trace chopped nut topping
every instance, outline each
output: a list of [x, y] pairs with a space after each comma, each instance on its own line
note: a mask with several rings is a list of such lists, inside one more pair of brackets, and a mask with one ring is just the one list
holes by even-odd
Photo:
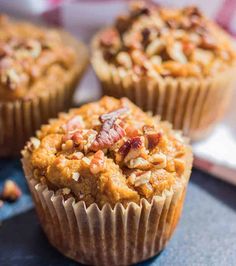
[[127, 164], [128, 167], [131, 168], [136, 168], [144, 170], [150, 169], [151, 167], [151, 166], [150, 162], [141, 157], [139, 157], [135, 159], [131, 159]]
[[83, 157], [82, 159], [83, 163], [87, 166], [91, 166], [90, 165], [91, 160], [87, 157]]
[[148, 183], [151, 177], [151, 171], [148, 171], [138, 176], [137, 175], [135, 180], [134, 183], [135, 186], [138, 186]]
[[20, 99], [32, 99], [33, 96], [44, 95], [47, 90], [54, 91], [60, 82], [62, 86], [66, 86], [68, 74], [68, 71], [74, 71], [77, 63], [77, 52], [72, 45], [66, 43], [64, 39], [64, 34], [56, 30], [43, 28], [32, 24], [8, 19], [5, 23], [1, 24], [0, 57], [0, 97], [1, 101], [12, 101]]
[[[223, 70], [235, 63], [236, 58], [236, 54], [230, 37], [220, 31], [216, 25], [203, 16], [199, 10], [195, 7], [187, 7], [180, 9], [175, 9], [161, 8], [149, 2], [145, 2], [141, 4], [130, 4], [129, 13], [119, 16], [113, 26], [107, 29], [100, 34], [100, 44], [97, 49], [105, 55], [110, 54], [105, 59], [115, 65], [122, 66], [139, 77], [150, 72], [159, 75], [164, 78], [168, 76], [179, 77], [197, 77], [213, 75], [217, 71]], [[213, 56], [211, 61], [206, 64], [201, 64], [198, 59], [198, 56], [193, 56], [196, 48], [203, 52], [210, 51]], [[226, 57], [219, 56], [223, 50], [227, 55]], [[222, 64], [215, 64], [218, 60]]]
[[71, 190], [72, 189], [67, 188], [63, 188], [62, 191], [63, 194], [66, 195], [70, 194]]
[[121, 108], [119, 109], [114, 111], [100, 116], [100, 121], [102, 122], [102, 126], [101, 130], [97, 135], [94, 141], [90, 147], [91, 150], [96, 151], [100, 149], [104, 149], [110, 147], [117, 141], [122, 138], [125, 134], [125, 132], [119, 125], [115, 123], [119, 116], [127, 112], [129, 110], [126, 108]]
[[37, 138], [33, 137], [32, 136], [30, 140], [33, 145], [34, 149], [37, 149], [40, 145], [40, 140]]
[[141, 147], [142, 145], [142, 141], [140, 137], [136, 137], [129, 139], [120, 147], [119, 152], [120, 153], [125, 157], [128, 153], [129, 153], [130, 149], [137, 149]]
[[72, 118], [64, 125], [63, 124], [63, 129], [66, 131], [76, 131], [74, 130], [82, 129], [83, 125], [83, 121], [81, 116], [78, 115]]
[[161, 133], [150, 133], [146, 135], [148, 142], [148, 149], [154, 149], [158, 144], [161, 138]]
[[78, 181], [80, 176], [81, 175], [77, 172], [74, 172], [72, 175], [72, 179], [76, 181]]
[[[49, 125], [43, 126], [36, 140], [32, 139], [26, 147], [27, 158], [31, 163], [33, 170], [33, 176], [40, 182], [56, 189], [56, 195], [62, 195], [65, 200], [72, 196], [78, 200], [84, 200], [87, 206], [94, 202], [98, 203], [99, 207], [110, 201], [113, 207], [117, 202], [126, 202], [130, 200], [139, 203], [141, 198], [151, 199], [154, 195], [160, 195], [166, 189], [170, 189], [173, 184], [183, 178], [186, 168], [186, 147], [185, 140], [179, 131], [175, 133], [167, 123], [142, 111], [125, 98], [120, 100], [104, 96], [98, 103], [91, 103], [81, 108], [71, 110], [68, 114], [60, 115], [59, 119], [51, 120]], [[102, 124], [94, 126], [94, 117]], [[80, 127], [81, 123], [76, 121], [82, 121], [84, 126]], [[32, 148], [34, 141], [37, 148]], [[123, 130], [121, 135], [119, 129]]]
[[98, 151], [94, 154], [93, 160], [92, 158], [90, 165], [90, 169], [91, 173], [96, 174], [97, 174], [102, 171], [104, 167], [105, 159], [103, 151], [100, 150]]

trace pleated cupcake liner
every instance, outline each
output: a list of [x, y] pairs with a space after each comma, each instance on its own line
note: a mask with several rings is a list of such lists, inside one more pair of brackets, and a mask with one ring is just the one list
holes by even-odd
[[198, 79], [196, 78], [174, 78], [170, 77], [162, 78], [156, 75], [151, 75], [137, 79], [131, 72], [117, 67], [112, 64], [107, 63], [103, 58], [103, 56], [97, 45], [97, 36], [95, 36], [92, 42], [92, 48], [93, 52], [92, 59], [92, 64], [96, 74], [101, 83], [105, 95], [113, 96], [118, 98], [123, 97], [127, 97], [145, 111], [150, 111], [155, 115], [160, 115], [162, 120], [166, 120], [172, 123], [174, 128], [182, 130], [184, 134], [194, 140], [201, 139], [208, 135], [217, 123], [221, 120], [225, 113], [229, 104], [229, 100], [233, 89], [236, 84], [236, 66], [230, 67], [221, 73], [216, 73], [215, 77]]
[[33, 171], [30, 166], [29, 160], [26, 155], [22, 160], [24, 170], [28, 184], [34, 200], [37, 213], [43, 229], [50, 243], [64, 255], [78, 262], [90, 265], [128, 265], [143, 261], [156, 255], [164, 248], [172, 235], [180, 218], [184, 201], [188, 181], [190, 176], [192, 163], [192, 154], [190, 150], [186, 160], [186, 169], [181, 179], [177, 181], [171, 190], [165, 190], [161, 196], [154, 196], [151, 202], [143, 198], [139, 205], [131, 202], [125, 208], [121, 203], [117, 203], [113, 209], [108, 203], [100, 209], [95, 202], [87, 208], [84, 201], [75, 202], [74, 198], [70, 198], [65, 201], [61, 196], [57, 196], [47, 186], [37, 182], [33, 176]]
[[78, 61], [75, 67], [68, 74], [65, 83], [61, 84], [58, 82], [54, 88], [46, 88], [44, 94], [35, 96], [34, 98], [25, 100], [18, 100], [10, 102], [0, 102], [0, 157], [12, 156], [19, 155], [25, 143], [31, 136], [35, 135], [35, 131], [40, 128], [41, 125], [47, 122], [49, 118], [55, 117], [60, 112], [68, 109], [71, 105], [74, 92], [81, 77], [86, 68], [88, 61], [88, 53], [85, 46], [66, 33], [62, 32], [62, 35], [66, 43], [74, 47], [78, 53]]

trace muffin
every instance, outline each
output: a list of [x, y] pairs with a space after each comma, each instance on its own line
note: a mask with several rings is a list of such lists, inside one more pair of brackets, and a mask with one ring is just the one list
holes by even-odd
[[208, 20], [196, 7], [187, 7], [180, 9], [173, 9], [161, 8], [149, 3], [138, 2], [131, 4], [129, 13], [118, 17], [113, 25], [100, 31], [92, 40], [92, 61], [94, 69], [102, 85], [105, 94], [117, 97], [128, 97], [145, 111], [150, 111], [154, 114], [161, 115], [162, 119], [170, 121], [175, 129], [180, 129], [193, 140], [203, 138], [222, 117], [226, 109], [236, 77], [235, 51], [233, 47], [233, 42], [229, 36], [213, 22]]
[[9, 156], [20, 153], [20, 149], [22, 149], [26, 140], [35, 133], [36, 130], [51, 117], [55, 117], [59, 111], [63, 111], [70, 106], [74, 90], [84, 70], [88, 60], [87, 50], [85, 46], [68, 34], [59, 30], [42, 28], [28, 23], [12, 21], [5, 16], [0, 16], [0, 156]]
[[58, 119], [50, 120], [50, 124], [42, 126], [36, 137], [32, 138], [27, 144], [22, 152], [23, 156], [22, 162], [27, 181], [30, 188], [41, 224], [51, 244], [65, 255], [81, 263], [92, 265], [127, 265], [148, 259], [161, 251], [169, 240], [178, 222], [182, 209], [192, 165], [192, 154], [190, 146], [180, 132], [173, 130], [168, 122], [162, 122], [157, 118], [143, 112], [126, 98], [119, 99], [104, 97], [98, 102], [87, 104], [77, 109], [73, 109], [67, 114], [61, 113]]

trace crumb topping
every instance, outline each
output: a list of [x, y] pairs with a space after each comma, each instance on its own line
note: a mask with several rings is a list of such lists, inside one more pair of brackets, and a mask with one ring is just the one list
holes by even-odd
[[1, 15], [0, 20], [0, 83], [0, 99], [8, 101], [23, 98], [30, 98], [33, 94], [38, 93], [45, 89], [44, 83], [47, 84], [46, 89], [55, 87], [54, 83], [58, 82], [59, 76], [62, 83], [65, 79], [65, 73], [69, 71], [75, 63], [76, 53], [72, 47], [66, 46], [59, 32], [55, 30], [47, 29], [43, 28], [27, 23], [10, 21], [7, 17]]
[[111, 97], [104, 97], [98, 102], [87, 104], [80, 108], [71, 110], [68, 114], [61, 114], [58, 119], [53, 119], [48, 125], [44, 125], [38, 133], [36, 138], [31, 138], [22, 154], [29, 159], [36, 179], [61, 194], [66, 198], [72, 195], [78, 200], [83, 199], [88, 205], [94, 202], [101, 206], [108, 202], [113, 206], [118, 202], [125, 204], [131, 201], [138, 203], [142, 197], [151, 200], [154, 195], [161, 195], [164, 190], [169, 190], [175, 183], [180, 181], [186, 168], [186, 158], [189, 148], [180, 134], [172, 130], [169, 123], [159, 121], [158, 117], [153, 117], [145, 113], [125, 98], [119, 100]]
[[187, 7], [180, 9], [172, 9], [162, 8], [146, 2], [131, 2], [129, 13], [121, 15], [117, 18], [113, 26], [106, 29], [99, 34], [98, 49], [102, 51], [103, 58], [109, 63], [114, 64], [122, 70], [129, 71], [138, 76], [147, 75], [158, 75], [162, 77], [195, 77], [210, 76], [219, 71], [225, 70], [230, 65], [235, 63], [235, 51], [232, 46], [232, 42], [229, 36], [215, 24], [207, 19], [196, 7]]

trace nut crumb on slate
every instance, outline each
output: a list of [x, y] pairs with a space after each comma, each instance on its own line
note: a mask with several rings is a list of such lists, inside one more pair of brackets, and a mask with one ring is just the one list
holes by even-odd
[[5, 201], [15, 201], [17, 200], [21, 197], [22, 193], [21, 189], [20, 188], [14, 181], [10, 180], [6, 180], [3, 186], [2, 192], [1, 193], [0, 198]]
[[115, 21], [113, 26], [108, 27], [100, 32], [94, 40], [95, 49], [94, 55], [99, 57], [104, 61], [117, 67], [119, 70], [137, 77], [143, 76], [168, 77], [191, 77], [198, 78], [212, 76], [218, 71], [222, 71], [235, 64], [236, 55], [232, 40], [229, 35], [213, 22], [203, 15], [197, 7], [191, 6], [175, 9], [160, 7], [148, 1], [140, 1], [136, 4], [131, 3], [129, 11], [119, 16]]
[[[118, 201], [125, 205], [131, 201], [138, 203], [144, 197], [150, 202], [153, 196], [162, 194], [164, 190], [170, 189], [177, 183], [181, 181], [186, 168], [186, 159], [192, 151], [179, 132], [175, 132], [167, 122], [163, 122], [149, 114], [145, 113], [126, 98], [118, 99], [104, 96], [100, 101], [87, 104], [78, 109], [73, 109], [67, 114], [60, 115], [58, 119], [51, 120], [49, 124], [42, 126], [36, 137], [38, 141], [33, 138], [25, 147], [23, 155], [29, 162], [32, 169], [33, 178], [42, 183], [47, 184], [49, 188], [55, 191], [57, 195], [61, 195], [66, 199], [72, 195], [77, 201], [84, 200], [87, 206], [95, 202], [100, 207], [109, 202], [113, 207]], [[32, 141], [38, 144], [32, 146]]]

